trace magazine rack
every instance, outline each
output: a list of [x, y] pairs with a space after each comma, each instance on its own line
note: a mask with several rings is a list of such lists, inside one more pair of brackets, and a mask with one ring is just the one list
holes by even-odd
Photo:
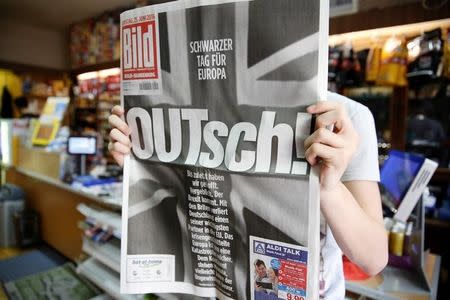
[[414, 222], [413, 228], [407, 248], [403, 252], [408, 254], [401, 257], [389, 254], [389, 261], [388, 266], [383, 273], [387, 272], [393, 277], [392, 280], [384, 280], [383, 285], [383, 289], [390, 291], [394, 291], [400, 287], [406, 290], [414, 290], [431, 291], [432, 284], [425, 273], [426, 260], [428, 256], [424, 249], [424, 236], [425, 230], [424, 226], [425, 222], [424, 209], [424, 203], [421, 197], [409, 219]]
[[416, 284], [429, 291], [431, 290], [431, 283], [428, 279], [425, 273], [425, 260], [427, 256], [424, 248], [425, 228], [425, 224], [424, 203], [422, 197], [421, 197], [414, 210], [412, 217], [414, 224], [413, 231], [411, 237], [411, 241], [408, 247], [407, 252], [410, 256], [411, 259], [413, 272], [417, 274], [416, 279]]
[[[414, 297], [430, 299], [436, 299], [438, 280], [439, 282], [440, 257], [424, 251], [424, 211], [423, 202], [421, 199], [417, 204], [414, 210], [411, 218], [416, 222], [411, 236], [411, 242], [407, 250], [410, 255], [409, 259], [397, 257], [397, 261], [390, 258], [390, 263], [380, 274], [363, 281], [346, 280], [346, 290], [356, 294], [372, 298], [378, 300], [395, 300]], [[395, 262], [397, 266], [393, 266]]]

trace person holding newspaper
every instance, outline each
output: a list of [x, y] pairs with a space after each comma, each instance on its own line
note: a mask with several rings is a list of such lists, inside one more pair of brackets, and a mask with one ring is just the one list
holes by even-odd
[[[306, 160], [313, 166], [319, 165], [320, 171], [320, 199], [321, 211], [327, 223], [321, 245], [321, 257], [320, 296], [329, 299], [343, 299], [345, 292], [341, 251], [352, 261], [362, 268], [368, 275], [376, 275], [387, 265], [388, 253], [387, 237], [383, 223], [380, 194], [378, 187], [379, 175], [376, 134], [373, 118], [369, 110], [364, 106], [338, 94], [328, 93], [328, 101], [322, 101], [308, 107], [307, 112], [316, 116], [316, 129], [304, 142]], [[118, 164], [122, 166], [124, 162], [124, 156], [131, 152], [130, 129], [124, 121], [124, 110], [119, 106], [114, 106], [109, 121], [112, 128], [110, 134], [111, 141], [107, 147]]]

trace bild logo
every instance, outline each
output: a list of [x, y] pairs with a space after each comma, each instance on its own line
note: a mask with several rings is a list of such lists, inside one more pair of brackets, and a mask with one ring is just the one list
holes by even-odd
[[122, 57], [123, 79], [128, 80], [157, 79], [159, 75], [158, 73], [157, 50], [157, 42], [156, 21], [154, 15], [148, 15], [135, 20], [126, 20], [130, 22], [122, 26]]
[[261, 254], [265, 254], [265, 243], [261, 242], [254, 241], [254, 252], [257, 253]]

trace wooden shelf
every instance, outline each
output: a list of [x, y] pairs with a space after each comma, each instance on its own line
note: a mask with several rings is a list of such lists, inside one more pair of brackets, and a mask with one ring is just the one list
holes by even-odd
[[436, 228], [440, 228], [448, 230], [449, 228], [450, 230], [450, 222], [445, 220], [436, 219], [432, 218], [426, 218], [425, 221], [425, 225], [428, 226], [432, 226]]
[[435, 172], [431, 180], [433, 182], [445, 182], [450, 183], [450, 169], [448, 168], [438, 168]]
[[366, 86], [364, 87], [357, 87], [345, 88], [343, 94], [348, 97], [352, 98], [353, 97], [358, 97], [375, 98], [379, 99], [381, 97], [385, 97], [390, 98], [392, 94], [393, 90], [393, 87], [383, 86]]
[[441, 9], [435, 10], [428, 10], [424, 9], [420, 2], [414, 2], [395, 6], [387, 7], [380, 9], [375, 8], [354, 14], [331, 18], [329, 27], [330, 29], [330, 35], [358, 31], [408, 24], [449, 18], [448, 17], [448, 12], [450, 8], [450, 2], [447, 2]]
[[77, 75], [83, 73], [97, 71], [111, 68], [120, 67], [120, 60], [115, 60], [113, 61], [109, 61], [91, 65], [83, 66], [75, 68], [74, 67], [71, 71], [72, 75]]
[[82, 106], [75, 107], [75, 110], [95, 110], [98, 109], [94, 106], [90, 107], [91, 106], [82, 107], [84, 106]]
[[355, 31], [347, 33], [331, 35], [329, 38], [330, 45], [338, 45], [346, 43], [347, 41], [351, 41], [352, 47], [355, 51], [359, 51], [363, 49], [371, 48], [376, 40], [377, 45], [383, 45], [385, 41], [394, 35], [401, 33], [406, 39], [410, 39], [420, 35], [424, 32], [439, 28], [446, 28], [450, 26], [450, 19], [442, 19], [440, 20], [436, 20], [417, 23], [394, 26], [359, 31]]
[[55, 69], [51, 68], [34, 65], [30, 65], [26, 64], [11, 62], [0, 60], [0, 66], [1, 68], [10, 69], [16, 72], [23, 73], [43, 74], [50, 77], [58, 78], [62, 77], [66, 70]]
[[[42, 100], [47, 100], [49, 96], [50, 97], [57, 97], [54, 95], [43, 95], [35, 94], [29, 93], [31, 94], [26, 94], [25, 97], [30, 98], [32, 98]], [[67, 97], [69, 96], [65, 96], [63, 97]]]

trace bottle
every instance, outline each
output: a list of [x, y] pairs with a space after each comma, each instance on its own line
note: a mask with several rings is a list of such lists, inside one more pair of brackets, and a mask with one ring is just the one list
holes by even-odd
[[390, 239], [390, 235], [393, 224], [393, 222], [394, 222], [392, 218], [384, 217], [384, 226], [386, 231], [388, 242]]
[[405, 234], [404, 238], [403, 249], [403, 255], [405, 256], [409, 256], [409, 251], [411, 242], [411, 238], [413, 229], [413, 222], [408, 222], [406, 226]]
[[405, 234], [405, 227], [406, 227], [405, 223], [401, 222], [396, 222], [392, 228], [389, 238], [389, 252], [394, 255], [398, 256], [402, 256], [403, 252], [403, 246]]

